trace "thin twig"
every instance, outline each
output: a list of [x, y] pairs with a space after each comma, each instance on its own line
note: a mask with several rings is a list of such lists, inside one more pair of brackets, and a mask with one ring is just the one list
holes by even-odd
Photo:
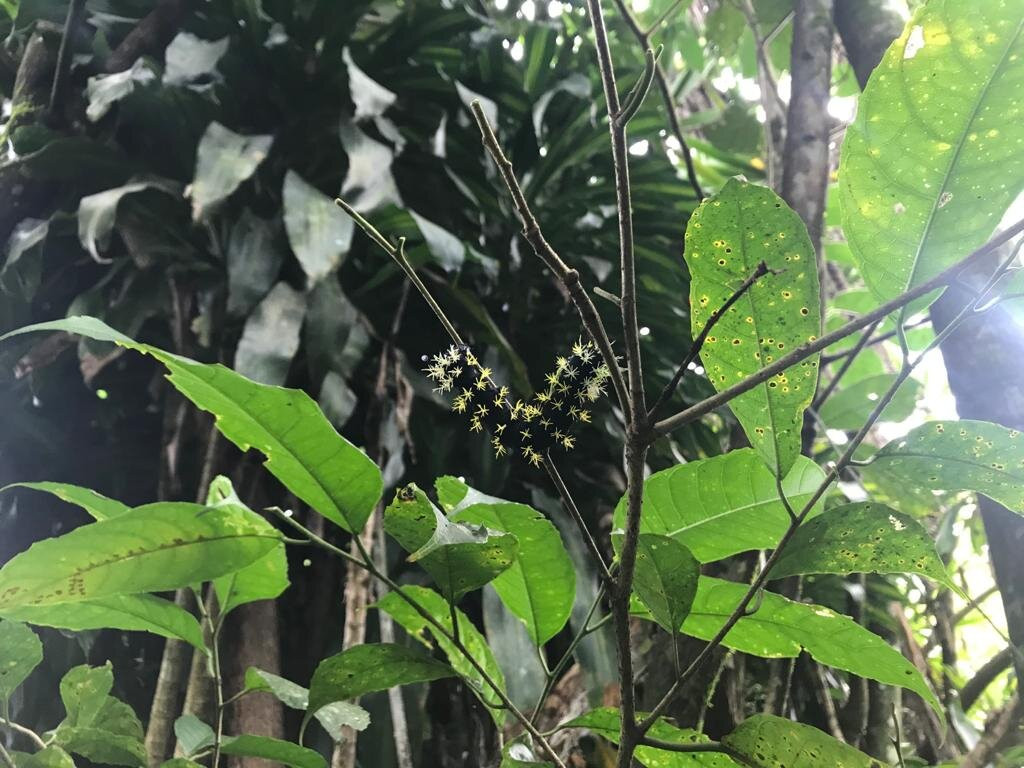
[[850, 351], [837, 371], [834, 375], [815, 397], [810, 408], [814, 411], [818, 411], [823, 403], [828, 399], [835, 390], [840, 381], [850, 368], [860, 352], [869, 344], [873, 333], [882, 322], [882, 320], [878, 320], [867, 328]]
[[693, 341], [686, 355], [672, 377], [648, 412], [648, 420], [653, 419], [657, 411], [675, 392], [690, 366], [697, 358], [709, 333], [724, 315], [746, 292], [759, 278], [771, 272], [764, 261], [761, 261], [755, 270], [709, 318], [703, 329]]
[[73, 40], [83, 14], [86, 0], [71, 0], [69, 5], [62, 37], [57, 56], [57, 60], [51, 90], [49, 106], [49, 114], [54, 118], [62, 101], [72, 62], [72, 50]]
[[611, 582], [612, 577], [605, 559], [591, 533], [556, 466], [548, 453], [544, 457], [544, 466], [557, 490], [563, 506], [573, 519], [580, 531], [598, 569], [598, 573], [604, 582]]

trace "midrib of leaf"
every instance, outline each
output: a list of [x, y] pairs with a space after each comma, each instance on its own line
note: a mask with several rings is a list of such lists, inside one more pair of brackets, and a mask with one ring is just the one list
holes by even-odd
[[[673, 537], [677, 534], [702, 526], [716, 520], [745, 511], [755, 509], [759, 507], [777, 503], [782, 503], [777, 499], [769, 499], [767, 500], [761, 500], [754, 503], [737, 506], [717, 514], [709, 516], [697, 521], [667, 533], [665, 535]], [[810, 496], [812, 492], [809, 491], [787, 497], [791, 502], [800, 498]]]
[[[978, 116], [982, 103], [985, 99], [989, 90], [1006, 63], [1010, 52], [1013, 48], [1024, 27], [1024, 17], [1022, 17], [1015, 32], [1011, 37], [997, 64], [981, 89], [971, 111], [969, 119], [957, 142], [943, 178], [941, 187], [933, 202], [921, 237], [914, 254], [911, 272], [906, 283], [903, 287], [905, 289], [913, 286], [925, 244], [929, 238], [941, 200], [952, 176], [952, 172], [966, 143], [970, 130]], [[905, 88], [907, 79], [904, 75], [905, 59], [900, 64], [900, 82]], [[950, 45], [959, 52], [950, 33]], [[952, 29], [947, 18], [943, 18], [948, 30]]]

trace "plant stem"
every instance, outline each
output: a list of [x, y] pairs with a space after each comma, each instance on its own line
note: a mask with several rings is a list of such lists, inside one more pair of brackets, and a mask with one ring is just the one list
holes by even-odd
[[883, 320], [878, 320], [866, 329], [845, 358], [841, 366], [823, 389], [815, 397], [810, 409], [815, 411], [819, 410], [821, 406], [832, 394], [859, 354], [869, 343], [873, 334]]
[[211, 612], [207, 610], [201, 595], [197, 595], [197, 601], [202, 618], [209, 625], [211, 634], [210, 647], [210, 660], [214, 686], [215, 702], [215, 713], [214, 742], [212, 746], [212, 768], [219, 768], [219, 764], [223, 734], [224, 715], [226, 704], [224, 697], [223, 680], [219, 647], [219, 637], [223, 622], [223, 616], [214, 617]]
[[544, 466], [557, 490], [563, 506], [573, 519], [580, 531], [598, 569], [599, 574], [603, 582], [611, 582], [612, 577], [606, 562], [600, 550], [561, 476], [549, 453], [544, 455]]

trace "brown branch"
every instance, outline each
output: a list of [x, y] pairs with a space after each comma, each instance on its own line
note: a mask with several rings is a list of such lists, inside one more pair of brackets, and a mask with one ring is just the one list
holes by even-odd
[[192, 0], [160, 0], [153, 10], [132, 29], [110, 55], [105, 64], [105, 71], [109, 73], [119, 72], [127, 69], [142, 55], [155, 55], [162, 52], [178, 32], [182, 20], [191, 8]]
[[652, 419], [658, 410], [672, 395], [676, 390], [689, 367], [697, 358], [708, 335], [722, 317], [745, 293], [759, 278], [773, 271], [768, 268], [765, 262], [761, 261], [755, 270], [710, 317], [704, 327], [692, 343], [689, 350], [670, 381], [662, 391], [656, 401], [651, 407], [648, 413], [648, 420]]
[[989, 685], [1003, 672], [1011, 666], [1014, 658], [1013, 647], [1007, 646], [981, 666], [975, 674], [962, 688], [960, 694], [960, 704], [965, 712], [969, 710]]
[[1017, 725], [1021, 707], [1020, 694], [1018, 690], [1001, 710], [990, 718], [983, 735], [966, 756], [960, 764], [960, 768], [982, 768], [990, 763], [1003, 739], [1010, 733], [1011, 729]]
[[60, 105], [64, 99], [64, 93], [69, 75], [72, 62], [72, 51], [73, 39], [80, 24], [85, 9], [85, 0], [71, 0], [69, 5], [62, 37], [58, 52], [54, 76], [50, 95], [49, 112], [51, 119], [55, 118]]
[[716, 753], [728, 755], [733, 760], [747, 766], [758, 766], [752, 760], [719, 742], [676, 743], [642, 736], [639, 740], [639, 744], [674, 753], [685, 754]]

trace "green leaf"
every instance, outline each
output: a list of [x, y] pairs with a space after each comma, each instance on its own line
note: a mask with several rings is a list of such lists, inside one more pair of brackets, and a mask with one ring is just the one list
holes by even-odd
[[[757, 611], [740, 619], [725, 637], [723, 645], [741, 652], [765, 658], [795, 658], [804, 649], [818, 662], [888, 685], [896, 685], [917, 692], [944, 720], [943, 709], [918, 670], [898, 650], [851, 619], [822, 606], [791, 601], [777, 594], [765, 592]], [[683, 633], [708, 641], [719, 631], [747, 591], [748, 585], [702, 576], [691, 611], [682, 627]]]
[[931, 537], [921, 524], [912, 518], [880, 504], [863, 502], [844, 505], [830, 510], [803, 524], [790, 541], [771, 572], [772, 579], [791, 575], [828, 573], [844, 575], [854, 573], [918, 573], [945, 585], [950, 582]]
[[326, 768], [326, 761], [318, 752], [289, 742], [269, 737], [250, 735], [242, 735], [225, 738], [222, 743], [221, 750], [224, 755], [261, 758], [295, 768]]
[[[692, 766], [703, 766], [707, 768], [729, 768], [739, 765], [727, 756], [711, 752], [703, 753], [677, 753], [646, 746], [639, 746], [635, 753], [636, 760], [648, 768], [688, 768]], [[604, 707], [590, 711], [558, 726], [562, 728], [586, 728], [617, 745], [620, 733], [620, 711], [612, 707]], [[691, 729], [681, 729], [669, 723], [663, 718], [658, 718], [647, 735], [652, 738], [682, 744], [692, 744], [711, 741], [708, 737]], [[646, 713], [640, 713], [639, 717], [645, 717]]]
[[335, 270], [349, 249], [354, 229], [354, 223], [331, 199], [309, 184], [293, 171], [288, 171], [284, 181], [283, 196], [284, 223], [292, 249], [304, 271], [311, 286], [320, 281]]
[[24, 624], [0, 618], [0, 703], [5, 702], [43, 659], [43, 651], [41, 642], [34, 632]]
[[145, 59], [141, 57], [128, 69], [110, 74], [96, 75], [89, 77], [86, 88], [86, 94], [89, 102], [85, 112], [90, 121], [95, 122], [103, 118], [114, 104], [132, 94], [138, 86], [144, 86], [152, 82], [156, 77], [151, 66]]
[[16, 752], [12, 753], [16, 768], [75, 768], [75, 764], [70, 755], [58, 746], [50, 745], [32, 754]]
[[160, 768], [203, 768], [202, 765], [194, 761], [183, 758], [174, 758], [161, 764]]
[[90, 726], [98, 715], [113, 685], [113, 674], [111, 665], [108, 661], [103, 667], [92, 667], [88, 665], [80, 665], [69, 670], [62, 679], [60, 685], [60, 695], [66, 711], [66, 717], [64, 724], [72, 726]]
[[202, 77], [215, 75], [218, 62], [228, 50], [230, 39], [226, 37], [211, 41], [202, 39], [188, 32], [179, 32], [165, 49], [165, 68], [162, 80], [164, 85], [184, 85]]
[[839, 741], [814, 727], [771, 715], [759, 714], [748, 718], [733, 731], [722, 738], [722, 743], [744, 759], [744, 763], [755, 768], [816, 768], [827, 765], [831, 768], [882, 768], [882, 763], [852, 747]]
[[273, 135], [256, 135], [248, 136], [235, 133], [217, 122], [210, 122], [199, 143], [196, 154], [195, 174], [190, 190], [193, 220], [198, 221], [207, 217], [211, 211], [235, 191], [241, 183], [250, 177], [267, 156], [273, 142]]
[[845, 234], [863, 277], [880, 302], [891, 299], [942, 271], [986, 241], [1024, 184], [1024, 117], [1018, 96], [1024, 73], [1024, 5], [1003, 0], [979, 0], [973, 3], [953, 4], [934, 2], [923, 5], [908, 23], [902, 36], [891, 45], [860, 97], [857, 118], [846, 130], [839, 174]]
[[253, 381], [276, 386], [284, 385], [294, 357], [299, 347], [300, 333], [306, 310], [305, 296], [284, 282], [278, 282], [256, 307], [246, 321], [241, 337], [236, 348], [233, 367], [241, 375]]
[[[700, 562], [711, 562], [745, 551], [774, 548], [789, 526], [789, 515], [779, 499], [773, 475], [751, 449], [738, 449], [723, 455], [679, 465], [651, 475], [644, 483], [640, 532], [662, 534], [680, 540]], [[799, 456], [793, 468], [783, 481], [782, 486], [791, 504], [798, 510], [803, 506], [824, 479], [823, 471], [810, 459]], [[615, 509], [614, 529], [622, 529], [625, 524], [626, 501], [624, 496]]]
[[143, 768], [146, 764], [146, 755], [143, 743], [143, 728], [135, 714], [128, 705], [108, 695], [113, 683], [112, 671], [108, 661], [107, 666], [94, 668], [83, 665], [70, 670], [61, 681], [60, 691], [67, 713], [65, 720], [56, 729], [54, 742], [69, 752], [83, 756], [94, 762]]
[[174, 723], [174, 732], [181, 750], [186, 756], [190, 756], [214, 744], [216, 738], [213, 729], [207, 724], [194, 715], [186, 714], [176, 719]]
[[[438, 496], [451, 520], [478, 525], [514, 535], [519, 543], [519, 554], [510, 567], [491, 582], [504, 605], [524, 623], [533, 642], [539, 646], [551, 639], [564, 627], [571, 613], [576, 594], [575, 571], [558, 531], [542, 514], [528, 506], [485, 495], [467, 486], [456, 478], [447, 477], [437, 480]], [[445, 504], [445, 495], [458, 496], [458, 502]]]
[[284, 255], [277, 243], [276, 236], [280, 223], [258, 217], [247, 207], [233, 223], [226, 248], [226, 259], [228, 288], [227, 311], [231, 316], [246, 316], [267, 293], [275, 282], [280, 271]]
[[928, 422], [912, 430], [903, 438], [888, 443], [873, 457], [871, 466], [888, 477], [920, 487], [935, 490], [961, 490], [981, 493], [1019, 514], [1024, 514], [1024, 439], [1021, 432], [988, 422], [965, 420]]
[[[685, 239], [685, 259], [691, 275], [690, 297], [693, 335], [700, 333], [711, 318], [763, 261], [773, 272], [760, 277], [720, 319], [704, 342], [700, 353], [709, 379], [717, 390], [724, 390], [820, 335], [819, 287], [815, 255], [803, 222], [775, 193], [766, 188], [731, 178], [717, 196], [703, 201], [688, 222]], [[775, 474], [785, 477], [799, 454], [803, 413], [813, 398], [817, 375], [818, 358], [816, 354], [729, 402], [755, 450]]]
[[[269, 692], [286, 706], [303, 711], [307, 709], [309, 693], [307, 689], [286, 679], [251, 666], [245, 673], [245, 692]], [[370, 724], [370, 714], [358, 704], [340, 701], [326, 705], [316, 712], [315, 717], [335, 741], [341, 741], [343, 737], [342, 728], [349, 727], [360, 732]]]
[[50, 493], [65, 502], [79, 506], [97, 520], [102, 520], [119, 516], [130, 511], [130, 507], [118, 501], [106, 497], [90, 489], [63, 483], [45, 481], [43, 482], [33, 482], [13, 483], [0, 489], [0, 493], [12, 488], [25, 488]]
[[445, 597], [453, 603], [468, 592], [480, 588], [511, 567], [518, 553], [518, 542], [515, 536], [488, 529], [482, 525], [476, 528], [460, 523], [453, 523], [433, 505], [424, 492], [413, 484], [398, 491], [394, 500], [386, 509], [384, 515], [384, 528], [404, 549], [410, 552], [409, 562], [419, 562], [436, 581]]
[[0, 571], [0, 613], [22, 606], [85, 601], [109, 596], [169, 590], [216, 578], [240, 569], [259, 559], [280, 542], [278, 531], [253, 512], [237, 505], [211, 507], [181, 502], [165, 502], [142, 506], [123, 516], [82, 526], [60, 537], [40, 541], [10, 560]]
[[358, 697], [368, 693], [414, 683], [425, 682], [452, 676], [453, 672], [450, 666], [432, 658], [423, 651], [399, 645], [382, 643], [358, 645], [321, 661], [314, 672], [310, 686], [308, 706], [304, 724], [325, 705]]
[[[428, 633], [445, 653], [452, 668], [488, 706], [489, 711], [497, 726], [501, 727], [505, 719], [505, 711], [499, 708], [501, 699], [472, 663], [468, 661], [449, 639], [439, 632], [397, 592], [390, 592], [378, 602], [377, 607], [391, 616], [410, 635], [429, 647]], [[485, 639], [464, 613], [456, 609], [460, 641], [492, 681], [505, 691], [504, 675]], [[405, 595], [426, 610], [433, 619], [450, 633], [453, 628], [450, 609], [443, 597], [429, 588], [405, 585], [402, 590]]]
[[677, 633], [693, 603], [700, 574], [700, 565], [687, 548], [676, 539], [664, 535], [644, 533], [638, 537], [636, 561], [633, 589], [650, 611], [655, 621], [670, 633]]
[[381, 494], [381, 474], [372, 461], [337, 433], [310, 398], [302, 391], [257, 384], [220, 365], [202, 364], [134, 341], [92, 317], [72, 317], [64, 320], [33, 325], [0, 337], [0, 341], [14, 335], [31, 331], [64, 331], [118, 344], [154, 357], [170, 369], [170, 382], [194, 404], [216, 416], [218, 429], [242, 451], [255, 448], [267, 456], [266, 468], [297, 496], [318, 512], [350, 532], [360, 531]]
[[148, 632], [165, 637], [183, 640], [199, 650], [206, 652], [202, 630], [195, 617], [173, 602], [147, 594], [134, 595], [114, 595], [85, 601], [22, 606], [1, 610], [5, 616], [36, 625], [78, 631], [100, 629], [111, 629]]
[[120, 202], [126, 197], [150, 190], [156, 190], [175, 197], [180, 196], [180, 187], [178, 183], [165, 179], [149, 179], [134, 182], [87, 196], [81, 198], [77, 214], [79, 239], [83, 247], [99, 262], [107, 261], [99, 252], [108, 247], [115, 223]]
[[498, 768], [554, 768], [554, 764], [546, 761], [539, 761], [535, 759], [530, 749], [517, 741], [506, 743], [502, 750], [502, 758]]
[[[890, 388], [897, 378], [897, 374], [882, 374], [861, 379], [843, 387], [828, 398], [820, 410], [819, 415], [827, 427], [834, 429], [855, 431], [863, 425], [876, 406], [878, 401]], [[920, 383], [912, 378], [906, 380], [897, 390], [892, 400], [882, 412], [880, 419], [884, 421], [899, 422], [913, 415], [922, 388]]]

